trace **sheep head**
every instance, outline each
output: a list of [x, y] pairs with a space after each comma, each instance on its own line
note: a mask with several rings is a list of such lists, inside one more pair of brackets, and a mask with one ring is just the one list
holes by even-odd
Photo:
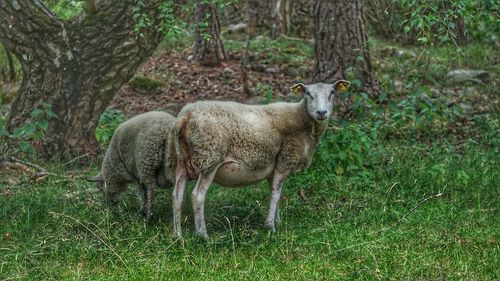
[[310, 117], [319, 122], [322, 122], [328, 120], [332, 113], [334, 102], [334, 95], [342, 92], [346, 92], [349, 88], [350, 82], [343, 80], [339, 80], [332, 84], [317, 83], [305, 85], [301, 83], [296, 84], [290, 88], [293, 93], [305, 95], [307, 106], [307, 111]]

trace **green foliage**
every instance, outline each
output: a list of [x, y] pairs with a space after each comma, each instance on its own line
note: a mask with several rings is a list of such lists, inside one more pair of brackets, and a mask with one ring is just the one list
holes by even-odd
[[64, 19], [69, 19], [79, 15], [83, 12], [84, 1], [78, 0], [46, 0], [45, 3], [50, 10], [60, 17]]
[[114, 132], [118, 126], [122, 123], [127, 120], [127, 117], [119, 110], [112, 109], [114, 110], [109, 110], [104, 112], [101, 116], [95, 133], [97, 141], [103, 146], [106, 147], [110, 142]]
[[345, 175], [343, 174], [355, 175], [362, 178], [366, 177], [370, 174], [368, 170], [370, 168], [380, 160], [380, 148], [377, 142], [379, 141], [379, 132], [378, 128], [365, 122], [354, 122], [344, 122], [336, 131], [328, 130], [319, 146], [317, 155], [319, 159], [316, 165], [327, 167], [333, 172], [338, 175]]
[[273, 90], [271, 86], [267, 84], [259, 83], [258, 82], [255, 86], [257, 93], [265, 98], [264, 103], [264, 104], [268, 104], [272, 102], [273, 96]]
[[385, 129], [393, 134], [404, 135], [404, 136], [411, 135], [415, 137], [436, 137], [444, 133], [448, 124], [462, 117], [463, 108], [452, 106], [448, 106], [447, 101], [443, 96], [433, 97], [429, 88], [418, 88], [416, 92], [396, 102], [393, 101], [389, 102], [389, 110], [386, 114], [384, 120], [383, 125]]
[[[381, 93], [378, 101], [371, 100], [364, 92], [351, 98], [352, 102], [351, 111], [354, 117], [349, 120], [331, 120], [331, 127], [327, 132], [319, 146], [317, 154], [320, 160], [316, 165], [323, 167], [338, 175], [348, 174], [356, 177], [365, 178], [371, 174], [371, 167], [385, 160], [383, 156], [384, 150], [381, 146], [382, 141], [387, 138], [406, 140], [429, 139], [438, 140], [448, 137], [447, 130], [464, 117], [460, 107], [448, 105], [447, 101], [442, 96], [434, 97], [428, 88], [422, 87], [410, 94], [397, 100], [388, 100], [386, 93]], [[347, 99], [351, 94], [347, 93], [339, 98]], [[491, 132], [499, 131], [490, 127]]]
[[430, 0], [417, 1], [413, 0], [399, 1], [407, 18], [402, 21], [406, 33], [413, 32], [417, 32], [417, 41], [424, 44], [428, 44], [432, 45], [437, 43], [444, 44], [453, 43], [457, 46], [457, 42], [465, 37], [469, 36], [475, 39], [482, 39], [491, 38], [491, 36], [498, 36], [500, 29], [500, 18], [497, 16], [500, 11], [500, 5], [497, 1], [483, 0], [462, 0], [458, 1]]
[[274, 64], [280, 64], [293, 63], [307, 65], [311, 64], [311, 58], [313, 55], [313, 46], [309, 41], [295, 40], [289, 40], [282, 38], [273, 41], [263, 37], [250, 42], [250, 50], [264, 54], [265, 58], [261, 61], [264, 63], [268, 62]]
[[141, 76], [137, 75], [129, 82], [129, 85], [133, 87], [135, 91], [145, 91], [149, 92], [154, 90], [163, 85], [164, 83], [161, 81], [156, 80]]
[[32, 156], [36, 153], [33, 144], [37, 142], [42, 141], [45, 133], [48, 128], [50, 119], [58, 117], [52, 110], [50, 104], [44, 103], [41, 106], [33, 110], [30, 115], [32, 119], [21, 127], [14, 128], [13, 132], [9, 132], [5, 127], [6, 120], [6, 116], [0, 116], [0, 146], [4, 151], [6, 147], [14, 148], [9, 152], [13, 154], [22, 153]]
[[143, 0], [134, 0], [134, 6], [132, 6], [132, 17], [136, 23], [134, 27], [135, 33], [140, 37], [144, 37], [144, 35], [148, 29], [154, 28], [166, 36], [180, 36], [185, 26], [185, 23], [177, 18], [175, 14], [175, 6], [174, 1], [168, 0], [163, 1], [156, 7], [158, 14], [159, 21], [158, 21], [157, 25], [153, 26], [153, 21], [148, 11], [149, 8]]
[[132, 17], [136, 22], [136, 26], [135, 24], [134, 30], [136, 34], [141, 37], [144, 37], [144, 33], [147, 29], [151, 28], [152, 24], [151, 20], [149, 16], [144, 10], [145, 6], [146, 6], [143, 1], [139, 0], [135, 0], [136, 5], [132, 7]]

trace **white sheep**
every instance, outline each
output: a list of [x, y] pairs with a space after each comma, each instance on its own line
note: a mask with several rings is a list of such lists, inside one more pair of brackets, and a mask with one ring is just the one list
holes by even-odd
[[175, 117], [167, 113], [154, 111], [138, 115], [121, 124], [115, 131], [102, 163], [100, 174], [92, 179], [104, 193], [106, 200], [116, 205], [120, 194], [126, 190], [128, 184], [134, 182], [138, 184], [138, 192], [141, 203], [141, 212], [145, 217], [149, 222], [153, 214], [155, 197], [155, 191], [158, 186], [172, 186], [175, 178], [174, 172], [177, 161], [173, 142], [169, 134], [171, 129], [175, 124]]
[[268, 215], [265, 225], [275, 231], [275, 222], [279, 220], [278, 205], [284, 180], [289, 174], [305, 170], [311, 164], [313, 152], [326, 130], [333, 107], [334, 94], [348, 89], [350, 83], [341, 79], [333, 84], [297, 84], [291, 87], [292, 92], [306, 95], [299, 103], [275, 103], [267, 105], [247, 105], [234, 102], [204, 101], [186, 105], [179, 114], [175, 129], [172, 131], [178, 160], [173, 198], [173, 211], [174, 237], [181, 237], [181, 212], [187, 180], [198, 179], [192, 194], [196, 233], [207, 238], [207, 234], [204, 217], [204, 205], [206, 193], [212, 181], [224, 186], [243, 186], [267, 179], [271, 190], [271, 195]]

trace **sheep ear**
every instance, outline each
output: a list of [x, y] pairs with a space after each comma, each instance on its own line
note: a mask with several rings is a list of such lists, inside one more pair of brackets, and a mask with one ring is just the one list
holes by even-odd
[[347, 92], [349, 89], [351, 83], [349, 81], [343, 80], [338, 80], [332, 85], [335, 91], [338, 92]]
[[293, 85], [290, 89], [292, 93], [297, 94], [303, 94], [305, 91], [305, 85], [301, 83], [296, 83], [298, 84]]

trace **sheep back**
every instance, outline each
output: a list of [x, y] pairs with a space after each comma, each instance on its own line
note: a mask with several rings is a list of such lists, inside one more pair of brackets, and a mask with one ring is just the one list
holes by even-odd
[[[190, 174], [189, 178], [196, 178], [199, 172], [206, 173], [212, 170], [227, 159], [235, 159], [244, 166], [244, 170], [238, 170], [238, 164], [221, 166], [221, 170], [234, 170], [240, 173], [252, 173], [252, 171], [271, 171], [275, 168], [292, 172], [303, 170], [311, 163], [311, 155], [319, 139], [324, 131], [316, 134], [315, 126], [305, 111], [305, 106], [304, 102], [292, 104], [288, 103], [279, 103], [263, 106], [246, 105], [232, 102], [198, 102], [188, 105], [179, 113], [178, 126], [179, 134], [178, 138], [184, 148], [181, 154]], [[318, 135], [318, 138], [310, 134]]]
[[162, 170], [162, 162], [165, 157], [165, 149], [168, 142], [168, 134], [175, 121], [175, 117], [167, 113], [161, 112], [149, 112], [134, 117], [120, 125], [115, 132], [106, 153], [102, 166], [102, 175], [107, 184], [115, 182], [122, 183], [137, 182], [147, 184], [154, 183], [164, 185], [167, 181], [160, 171]]

